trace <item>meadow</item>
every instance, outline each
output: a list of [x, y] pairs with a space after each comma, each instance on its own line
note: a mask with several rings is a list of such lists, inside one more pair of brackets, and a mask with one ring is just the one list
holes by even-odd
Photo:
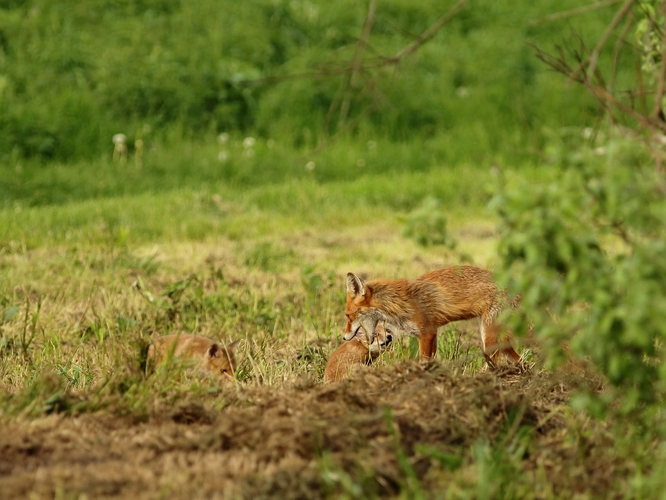
[[[368, 277], [416, 276], [426, 271], [463, 262], [491, 268], [496, 264], [496, 218], [485, 206], [494, 181], [491, 171], [465, 166], [454, 170], [368, 177], [355, 182], [321, 184], [308, 180], [238, 191], [219, 185], [200, 191], [183, 190], [3, 211], [2, 291], [2, 341], [2, 491], [14, 497], [131, 497], [282, 498], [399, 496], [413, 498], [612, 496], [631, 490], [631, 476], [641, 464], [630, 434], [617, 443], [612, 422], [599, 422], [569, 408], [567, 399], [579, 388], [599, 389], [604, 381], [577, 368], [552, 372], [534, 365], [528, 374], [518, 375], [508, 366], [497, 372], [484, 371], [477, 323], [453, 324], [440, 333], [438, 360], [418, 364], [415, 338], [402, 338], [372, 366], [347, 381], [328, 387], [321, 382], [327, 357], [342, 341], [345, 272], [352, 271]], [[240, 339], [237, 382], [223, 385], [176, 369], [146, 367], [145, 350], [153, 336], [181, 332], [196, 333], [225, 343]], [[449, 193], [435, 209], [425, 201], [428, 217], [399, 199], [409, 192], [412, 204], [435, 184]], [[419, 231], [439, 236], [450, 245], [419, 245]], [[456, 192], [475, 192], [479, 201], [462, 202]]]
[[[666, 255], [662, 241], [666, 186], [663, 180], [663, 77], [661, 1], [604, 1], [581, 7], [576, 0], [519, 0], [338, 2], [259, 0], [255, 2], [154, 0], [12, 0], [0, 4], [0, 452], [0, 492], [10, 498], [661, 498], [664, 490], [665, 307]], [[502, 319], [515, 330], [526, 368], [484, 366], [477, 321], [454, 323], [440, 329], [437, 357], [418, 363], [416, 338], [401, 337], [374, 363], [337, 384], [323, 384], [325, 361], [343, 341], [346, 272], [369, 278], [412, 277], [458, 263], [492, 269], [500, 285], [522, 296], [521, 314]], [[172, 364], [153, 366], [145, 356], [154, 337], [178, 333], [200, 334], [225, 344], [239, 340], [234, 381], [225, 384]]]

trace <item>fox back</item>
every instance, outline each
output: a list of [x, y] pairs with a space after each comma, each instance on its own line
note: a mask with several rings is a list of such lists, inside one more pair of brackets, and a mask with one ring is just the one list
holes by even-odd
[[391, 326], [384, 321], [380, 321], [376, 326], [374, 340], [369, 346], [364, 335], [358, 335], [357, 337], [345, 342], [333, 352], [328, 361], [325, 369], [324, 378], [325, 383], [331, 383], [339, 381], [349, 376], [355, 367], [370, 364], [383, 352], [390, 346], [393, 339], [394, 333]]
[[486, 311], [493, 309], [497, 301], [498, 290], [489, 271], [470, 266], [459, 266], [429, 272], [413, 280], [401, 279], [396, 280], [378, 279], [365, 282], [351, 273], [348, 274], [346, 311], [347, 321], [346, 332], [350, 332], [352, 323], [358, 316], [373, 308], [379, 309], [389, 316], [404, 322], [411, 320], [422, 330], [431, 325], [439, 325], [454, 321], [469, 319], [480, 316]]
[[222, 346], [206, 337], [182, 334], [176, 334], [156, 338], [148, 350], [148, 359], [158, 363], [162, 362], [168, 359], [174, 359], [190, 361], [194, 368], [226, 380], [232, 380], [236, 369], [235, 350], [237, 341], [233, 342], [226, 346]]

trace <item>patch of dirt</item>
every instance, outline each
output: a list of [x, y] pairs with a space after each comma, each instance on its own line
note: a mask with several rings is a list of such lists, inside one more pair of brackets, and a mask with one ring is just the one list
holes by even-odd
[[[157, 407], [146, 423], [105, 413], [84, 414], [77, 417], [51, 416], [28, 421], [7, 421], [0, 435], [0, 490], [5, 498], [51, 498], [55, 496], [105, 498], [319, 498], [341, 490], [337, 481], [344, 473], [364, 484], [365, 491], [380, 496], [395, 496], [405, 482], [405, 466], [399, 458], [405, 455], [424, 489], [442, 488], [448, 472], [431, 456], [423, 453], [420, 444], [460, 456], [460, 467], [473, 469], [471, 451], [480, 439], [500, 446], [520, 427], [530, 428], [533, 442], [520, 462], [522, 470], [548, 478], [550, 491], [594, 492], [595, 496], [611, 495], [613, 482], [623, 467], [607, 457], [613, 443], [604, 442], [604, 433], [586, 433], [581, 423], [580, 436], [572, 434], [565, 407], [571, 385], [557, 376], [534, 373], [519, 375], [488, 373], [462, 376], [452, 364], [405, 362], [378, 370], [366, 370], [339, 384], [322, 385], [306, 380], [288, 387], [229, 386], [209, 404], [183, 403], [174, 407]], [[225, 407], [215, 412], [213, 405]]]

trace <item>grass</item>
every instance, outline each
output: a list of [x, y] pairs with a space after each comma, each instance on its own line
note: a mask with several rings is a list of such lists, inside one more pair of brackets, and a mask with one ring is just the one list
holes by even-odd
[[[354, 180], [321, 183], [311, 178], [295, 179], [282, 183], [243, 188], [224, 182], [213, 182], [156, 192], [146, 191], [135, 194], [96, 198], [80, 192], [70, 203], [31, 207], [18, 202], [0, 212], [0, 244], [33, 246], [50, 244], [103, 244], [121, 246], [127, 243], [142, 244], [158, 241], [199, 240], [222, 234], [234, 239], [281, 234], [307, 225], [344, 226], [369, 223], [374, 220], [380, 223], [402, 216], [415, 209], [429, 196], [439, 199], [442, 211], [449, 216], [449, 223], [455, 225], [458, 220], [481, 219], [489, 215], [484, 207], [497, 180], [489, 168], [464, 166], [438, 167], [424, 172], [365, 174]], [[555, 173], [524, 167], [520, 175], [535, 182], [546, 182]]]
[[[569, 410], [568, 394], [590, 382], [577, 376], [539, 371], [520, 377], [506, 373], [483, 373], [476, 322], [449, 325], [440, 335], [438, 360], [427, 365], [415, 363], [416, 339], [405, 339], [350, 381], [330, 387], [321, 385], [325, 360], [342, 339], [345, 272], [387, 277], [413, 276], [467, 259], [477, 265], [492, 267], [495, 253], [494, 217], [483, 208], [493, 178], [483, 169], [462, 168], [365, 176], [352, 181], [319, 183], [311, 178], [239, 190], [223, 184], [155, 193], [77, 201], [53, 206], [8, 208], [0, 212], [0, 349], [0, 417], [8, 430], [1, 439], [0, 486], [15, 496], [186, 497], [433, 497], [452, 498], [598, 496], [635, 491], [630, 480], [635, 468], [646, 466], [626, 447], [612, 448], [614, 422], [600, 423]], [[172, 367], [146, 367], [145, 350], [153, 335], [190, 332], [227, 342], [241, 338], [237, 383], [223, 386]], [[421, 203], [433, 192], [438, 195], [448, 237], [458, 245], [424, 247], [402, 234], [413, 210], [422, 218]], [[32, 466], [42, 467], [39, 478], [30, 471]], [[536, 171], [525, 170], [520, 175], [537, 177]]]
[[[308, 179], [275, 186], [263, 186], [239, 192], [218, 184], [200, 191], [186, 190], [136, 196], [85, 201], [55, 206], [4, 210], [0, 215], [3, 275], [0, 282], [5, 321], [3, 325], [5, 348], [20, 356], [22, 364], [35, 370], [50, 363], [82, 389], [99, 381], [99, 368], [118, 362], [119, 337], [125, 342], [152, 332], [166, 333], [183, 328], [213, 337], [224, 331], [230, 337], [241, 335], [255, 343], [255, 354], [267, 348], [263, 343], [296, 337], [304, 345], [324, 334], [330, 341], [337, 338], [342, 287], [340, 277], [347, 268], [380, 275], [388, 262], [396, 266], [390, 275], [412, 274], [456, 260], [455, 251], [421, 247], [400, 235], [405, 212], [432, 184], [443, 184], [452, 194], [465, 188], [461, 184], [473, 181], [474, 174], [455, 169], [389, 176], [368, 176], [351, 183], [319, 184]], [[465, 244], [471, 254], [487, 241], [492, 229], [486, 222], [480, 232], [456, 222], [454, 213], [464, 214], [464, 223], [482, 217], [482, 208], [456, 207], [452, 195], [443, 206], [451, 207], [450, 225], [464, 233]], [[97, 344], [113, 346], [102, 360]], [[30, 341], [45, 347], [36, 353]], [[265, 366], [255, 364], [253, 368], [265, 371]], [[284, 371], [274, 377], [284, 381]], [[414, 263], [399, 256], [413, 256]]]

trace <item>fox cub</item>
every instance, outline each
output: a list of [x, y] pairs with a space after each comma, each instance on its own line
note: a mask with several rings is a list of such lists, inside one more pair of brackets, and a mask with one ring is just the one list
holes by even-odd
[[509, 302], [504, 291], [498, 289], [490, 271], [470, 266], [457, 266], [429, 272], [413, 280], [401, 279], [396, 280], [378, 279], [366, 282], [352, 273], [347, 273], [347, 287], [345, 340], [352, 339], [363, 330], [370, 344], [373, 340], [374, 325], [384, 316], [390, 319], [400, 327], [415, 333], [419, 342], [419, 356], [421, 360], [434, 357], [437, 347], [437, 328], [454, 321], [479, 318], [482, 345], [485, 355], [494, 363], [500, 353], [517, 363], [521, 358], [510, 344], [510, 335], [506, 333], [502, 342], [498, 341], [500, 330], [496, 320], [500, 312], [508, 306], [515, 307], [519, 299]]
[[331, 354], [326, 366], [324, 376], [324, 383], [330, 383], [337, 382], [349, 376], [354, 368], [360, 365], [366, 365], [370, 364], [383, 352], [390, 347], [394, 337], [395, 331], [392, 325], [385, 321], [379, 321], [376, 325], [373, 336], [373, 340], [369, 345], [366, 341], [366, 336], [361, 334], [344, 343]]
[[235, 350], [238, 341], [234, 341], [226, 346], [222, 346], [206, 337], [182, 334], [176, 334], [156, 338], [148, 349], [148, 359], [158, 363], [162, 362], [167, 359], [174, 359], [185, 360], [194, 368], [203, 372], [221, 377], [224, 381], [233, 379], [236, 367]]

